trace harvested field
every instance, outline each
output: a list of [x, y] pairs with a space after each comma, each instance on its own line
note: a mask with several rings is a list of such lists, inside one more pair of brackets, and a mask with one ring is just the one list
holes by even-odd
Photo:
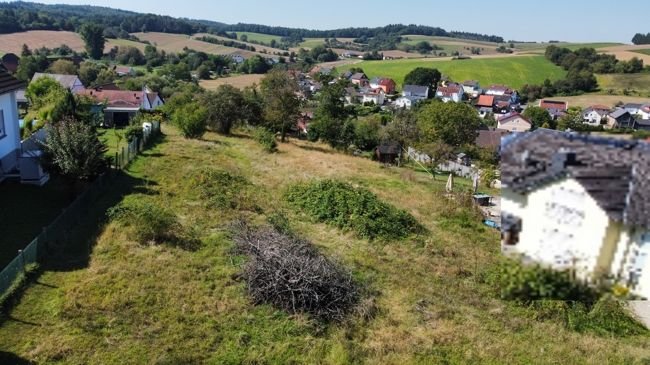
[[212, 80], [204, 80], [200, 81], [200, 86], [208, 90], [213, 90], [217, 88], [221, 85], [228, 84], [241, 89], [250, 86], [254, 84], [259, 84], [264, 75], [254, 74], [249, 75], [242, 75], [226, 77], [216, 79]]
[[235, 48], [213, 44], [196, 40], [187, 35], [178, 34], [158, 33], [153, 32], [151, 33], [134, 33], [139, 39], [148, 41], [157, 46], [158, 48], [167, 52], [172, 52], [177, 53], [182, 52], [185, 47], [195, 50], [213, 54], [226, 55], [235, 53], [250, 57], [256, 53]]
[[[16, 33], [4, 34], [0, 34], [0, 53], [11, 53], [20, 54], [22, 49], [22, 45], [26, 44], [30, 49], [34, 49], [43, 47], [54, 48], [64, 44], [76, 51], [84, 51], [84, 43], [79, 34], [77, 33], [65, 31], [42, 31], [31, 31]], [[119, 39], [107, 39], [105, 49], [107, 51], [114, 46], [132, 46], [144, 50], [145, 45], [142, 43]]]
[[604, 105], [613, 107], [617, 102], [628, 103], [650, 103], [650, 98], [627, 96], [612, 95], [590, 94], [585, 94], [585, 95], [562, 97], [554, 97], [551, 99], [569, 102], [569, 107], [575, 106], [585, 108], [594, 105]]

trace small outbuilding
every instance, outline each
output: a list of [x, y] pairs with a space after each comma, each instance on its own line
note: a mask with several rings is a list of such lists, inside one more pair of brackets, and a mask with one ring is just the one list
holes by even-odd
[[385, 142], [381, 144], [376, 148], [376, 154], [377, 160], [383, 163], [391, 164], [395, 163], [400, 160], [401, 154], [401, 147], [399, 143], [395, 142]]

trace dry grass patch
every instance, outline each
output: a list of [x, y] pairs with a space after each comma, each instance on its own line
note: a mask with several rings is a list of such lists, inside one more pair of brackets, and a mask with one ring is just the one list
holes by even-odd
[[252, 74], [248, 75], [239, 75], [235, 76], [223, 77], [212, 80], [200, 80], [200, 86], [208, 90], [216, 90], [219, 86], [224, 85], [231, 85], [237, 88], [243, 89], [243, 88], [255, 85], [259, 85], [264, 75]]

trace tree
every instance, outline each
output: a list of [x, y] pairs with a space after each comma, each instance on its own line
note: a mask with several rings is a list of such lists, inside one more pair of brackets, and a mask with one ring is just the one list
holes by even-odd
[[436, 88], [441, 78], [441, 73], [436, 69], [432, 68], [428, 68], [418, 67], [413, 70], [406, 75], [404, 81], [404, 85], [413, 85], [426, 86], [432, 89]]
[[50, 64], [49, 71], [54, 74], [77, 75], [77, 67], [72, 61], [60, 59]]
[[268, 63], [266, 59], [258, 55], [255, 56], [248, 59], [242, 63], [240, 67], [240, 71], [249, 74], [265, 74], [272, 67]]
[[41, 123], [46, 122], [55, 122], [62, 118], [65, 113], [62, 109], [65, 103], [66, 95], [66, 89], [54, 79], [46, 76], [38, 79], [30, 83], [26, 90], [25, 95], [30, 103], [30, 108], [29, 112], [25, 118], [26, 121], [39, 120]]
[[92, 85], [97, 79], [102, 68], [97, 64], [93, 62], [83, 62], [80, 66], [79, 70], [78, 75], [83, 84], [88, 87]]
[[425, 41], [420, 41], [415, 45], [415, 49], [420, 53], [423, 54], [431, 53], [429, 52], [433, 51], [433, 48], [429, 42]]
[[309, 136], [310, 140], [315, 140], [319, 139], [327, 143], [334, 148], [348, 148], [347, 138], [343, 138], [344, 127], [347, 117], [347, 113], [344, 106], [343, 99], [345, 85], [342, 82], [330, 85], [326, 84], [321, 90], [318, 99], [318, 106], [314, 113], [314, 122], [310, 125]]
[[231, 85], [221, 85], [215, 91], [205, 93], [200, 99], [202, 104], [206, 106], [206, 121], [208, 126], [213, 130], [222, 134], [229, 134], [232, 127], [239, 121], [243, 119], [244, 113], [243, 114], [245, 104], [244, 97], [241, 91]]
[[246, 34], [242, 34], [239, 38], [241, 41], [246, 42], [248, 41], [248, 36]]
[[199, 66], [196, 71], [197, 73], [197, 77], [202, 80], [209, 80], [211, 77], [210, 69], [207, 65], [203, 64], [204, 65]]
[[354, 145], [358, 148], [365, 151], [372, 151], [379, 143], [379, 132], [382, 128], [381, 121], [381, 117], [376, 114], [359, 120], [355, 123], [354, 138]]
[[532, 122], [534, 128], [539, 128], [546, 124], [547, 125], [553, 128], [555, 127], [555, 124], [547, 110], [537, 106], [530, 106], [525, 109], [522, 115]]
[[108, 164], [105, 155], [107, 149], [105, 144], [100, 139], [96, 127], [72, 118], [66, 118], [58, 122], [46, 124], [46, 139], [42, 146], [43, 153], [42, 160], [45, 168], [49, 171], [74, 180], [90, 180], [103, 172]]
[[403, 148], [416, 143], [420, 137], [420, 131], [417, 122], [417, 116], [412, 110], [399, 110], [396, 114], [394, 119], [380, 130], [379, 136], [381, 141], [386, 142], [398, 142]]
[[298, 89], [295, 81], [286, 71], [278, 70], [273, 70], [263, 78], [261, 84], [261, 91], [264, 102], [264, 116], [268, 129], [274, 132], [281, 134], [281, 141], [284, 142], [287, 134], [293, 126], [295, 126], [300, 113], [300, 101], [296, 94]]
[[42, 72], [48, 68], [49, 62], [46, 56], [42, 55], [38, 56], [29, 56], [20, 58], [18, 68], [16, 72], [16, 77], [23, 81], [29, 81], [33, 76], [36, 72]]
[[467, 144], [473, 143], [478, 135], [477, 131], [480, 126], [481, 121], [476, 112], [472, 107], [466, 104], [449, 102], [450, 103], [434, 102], [423, 107], [418, 114], [418, 124], [421, 134], [421, 142], [426, 143], [436, 142], [440, 141], [455, 147]]
[[81, 36], [85, 43], [85, 47], [86, 51], [91, 58], [96, 59], [100, 59], [103, 54], [105, 43], [105, 39], [103, 33], [103, 27], [97, 24], [93, 23], [86, 23], [80, 27], [79, 32]]
[[206, 124], [207, 113], [206, 109], [197, 102], [189, 102], [177, 108], [172, 115], [172, 121], [181, 132], [184, 137], [188, 139], [198, 139], [202, 137], [206, 131], [207, 123]]
[[22, 46], [21, 53], [21, 57], [23, 57], [32, 56], [32, 52], [28, 46], [26, 45], [28, 44], [23, 44]]

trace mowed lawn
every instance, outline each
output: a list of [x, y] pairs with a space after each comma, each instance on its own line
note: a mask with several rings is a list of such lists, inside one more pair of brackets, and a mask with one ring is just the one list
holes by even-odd
[[[208, 134], [200, 141], [182, 139], [171, 127], [164, 126], [165, 141], [133, 162], [127, 174], [111, 185], [112, 191], [124, 191], [128, 199], [155, 202], [169, 208], [201, 242], [198, 248], [190, 251], [174, 245], [141, 245], [133, 241], [129, 230], [112, 222], [100, 230], [88, 267], [44, 272], [0, 325], [0, 350], [37, 363], [96, 364], [468, 364], [484, 363], [569, 364], [641, 363], [650, 357], [649, 338], [605, 338], [571, 332], [558, 323], [534, 320], [533, 312], [498, 298], [498, 289], [489, 285], [486, 279], [499, 253], [499, 233], [468, 217], [444, 215], [450, 203], [444, 196], [444, 179], [433, 181], [425, 174], [401, 168], [388, 168], [367, 159], [340, 154], [323, 145], [296, 141], [280, 145], [277, 154], [265, 154], [255, 141], [245, 136], [225, 137]], [[313, 242], [322, 253], [343, 263], [367, 289], [364, 295], [366, 306], [375, 310], [353, 315], [344, 323], [320, 324], [303, 315], [290, 315], [266, 305], [252, 304], [238, 275], [243, 258], [234, 254], [228, 228], [231, 221], [242, 215], [261, 225], [271, 213], [284, 210], [294, 231]], [[309, 218], [289, 208], [282, 195], [293, 183], [331, 177], [369, 188], [383, 200], [412, 213], [429, 232], [403, 241], [370, 242], [326, 225], [311, 223]], [[208, 206], [191, 185], [191, 175], [205, 167], [221, 169], [248, 179], [259, 209], [252, 211], [236, 211]]]
[[353, 65], [362, 68], [369, 77], [388, 77], [394, 79], [399, 85], [403, 84], [404, 78], [410, 71], [418, 67], [437, 68], [440, 72], [458, 82], [469, 80], [478, 80], [483, 87], [492, 84], [504, 84], [517, 89], [526, 84], [540, 84], [546, 79], [555, 80], [563, 78], [566, 72], [562, 68], [557, 66], [540, 56], [510, 56], [512, 57], [488, 58], [477, 58], [465, 60], [443, 60], [427, 59], [380, 61], [366, 61]]

